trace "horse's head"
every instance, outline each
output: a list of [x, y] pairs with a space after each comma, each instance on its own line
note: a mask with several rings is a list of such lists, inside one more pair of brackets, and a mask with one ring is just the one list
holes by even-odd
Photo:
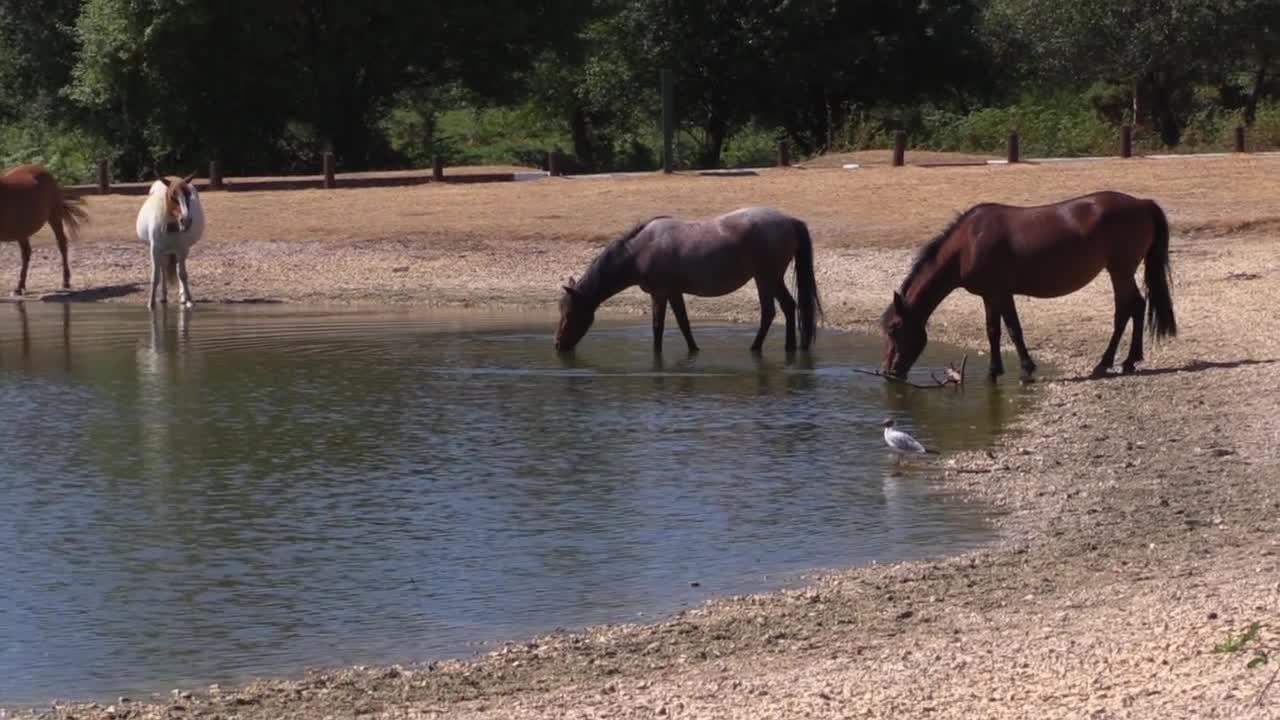
[[555, 348], [560, 351], [571, 351], [586, 333], [593, 323], [595, 308], [577, 289], [575, 279], [571, 277], [563, 288], [564, 292], [559, 303], [561, 316], [555, 336]]
[[184, 178], [170, 177], [159, 178], [166, 188], [166, 227], [169, 232], [184, 232], [190, 229], [192, 222], [192, 209], [197, 197], [197, 191], [192, 182], [196, 175], [192, 174]]
[[927, 336], [924, 320], [912, 311], [901, 294], [895, 291], [892, 302], [883, 314], [881, 320], [881, 327], [885, 337], [885, 348], [881, 370], [892, 377], [905, 378], [927, 344]]

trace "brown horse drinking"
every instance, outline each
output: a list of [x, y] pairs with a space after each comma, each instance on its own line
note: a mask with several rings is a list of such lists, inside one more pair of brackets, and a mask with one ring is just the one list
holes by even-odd
[[[814, 339], [821, 308], [814, 275], [812, 242], [805, 222], [768, 207], [743, 208], [705, 221], [687, 222], [660, 216], [637, 225], [607, 246], [578, 282], [571, 277], [560, 300], [561, 317], [555, 336], [555, 347], [562, 351], [572, 350], [591, 326], [596, 309], [608, 298], [636, 284], [652, 297], [654, 351], [661, 352], [666, 308], [669, 303], [691, 353], [698, 349], [691, 333], [683, 295], [720, 296], [734, 292], [754, 277], [761, 307], [760, 328], [750, 349], [759, 352], [776, 313], [775, 302], [781, 306], [786, 322], [786, 350], [796, 350], [798, 318], [800, 347], [807, 350]], [[793, 298], [785, 284], [785, 272], [794, 257], [797, 297]]]
[[[1108, 270], [1115, 295], [1114, 332], [1092, 376], [1103, 377], [1114, 363], [1117, 347], [1128, 321], [1133, 323], [1131, 346], [1122, 368], [1130, 374], [1143, 358], [1144, 317], [1157, 338], [1177, 335], [1170, 290], [1169, 231], [1165, 214], [1155, 202], [1115, 192], [1101, 192], [1046, 205], [1023, 207], [987, 203], [972, 207], [923, 248], [880, 321], [886, 340], [883, 370], [891, 376], [904, 378], [928, 342], [924, 326], [935, 308], [954, 290], [961, 287], [983, 298], [991, 357], [990, 375], [994, 378], [1004, 372], [1000, 352], [1000, 322], [1007, 326], [1025, 376], [1029, 377], [1036, 367], [1027, 350], [1014, 303], [1014, 295], [1048, 298], [1063, 296], [1083, 288], [1104, 269]], [[1139, 264], [1144, 262], [1145, 301], [1133, 277]]]
[[25, 291], [31, 252], [30, 237], [47, 223], [53, 231], [62, 260], [62, 288], [70, 288], [70, 272], [67, 254], [68, 233], [73, 239], [77, 236], [80, 224], [87, 220], [87, 214], [81, 206], [83, 200], [66, 198], [60, 186], [49, 171], [38, 165], [21, 165], [0, 176], [0, 241], [16, 241], [20, 247], [22, 264], [14, 295], [22, 295]]

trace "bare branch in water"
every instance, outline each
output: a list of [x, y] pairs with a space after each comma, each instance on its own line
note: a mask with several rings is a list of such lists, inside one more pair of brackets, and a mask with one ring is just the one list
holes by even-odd
[[961, 387], [965, 384], [965, 370], [967, 366], [967, 353], [963, 358], [959, 368], [955, 367], [954, 363], [949, 363], [944, 372], [944, 378], [940, 379], [933, 373], [929, 373], [934, 385], [924, 385], [911, 382], [906, 379], [888, 375], [878, 370], [870, 371], [854, 368], [854, 372], [881, 377], [888, 381], [909, 386], [918, 389], [938, 389], [950, 386]]

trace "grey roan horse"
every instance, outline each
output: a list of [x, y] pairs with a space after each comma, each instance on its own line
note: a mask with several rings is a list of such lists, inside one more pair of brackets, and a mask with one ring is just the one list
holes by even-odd
[[[761, 307], [760, 327], [750, 350], [759, 352], [776, 313], [775, 302], [781, 306], [786, 322], [786, 351], [796, 350], [798, 319], [800, 349], [808, 349], [816, 334], [816, 322], [821, 310], [814, 274], [812, 244], [806, 223], [772, 208], [750, 206], [704, 221], [680, 221], [663, 215], [637, 225], [612, 242], [598, 255], [580, 280], [569, 279], [560, 302], [561, 317], [555, 337], [555, 347], [562, 351], [572, 350], [591, 327], [596, 309], [607, 299], [636, 284], [652, 297], [654, 351], [661, 352], [666, 309], [669, 303], [691, 353], [698, 350], [690, 329], [683, 294], [707, 297], [729, 295], [754, 277]], [[785, 272], [794, 257], [798, 298], [793, 298], [786, 286]]]

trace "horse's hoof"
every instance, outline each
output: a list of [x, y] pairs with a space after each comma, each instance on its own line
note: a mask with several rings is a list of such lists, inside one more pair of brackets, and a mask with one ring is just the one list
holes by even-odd
[[11, 297], [21, 297], [25, 294], [23, 289], [17, 289], [11, 292]]
[[1099, 379], [1107, 377], [1109, 373], [1109, 368], [1105, 366], [1099, 366], [1094, 368], [1089, 377], [1092, 379]]
[[1134, 363], [1124, 363], [1122, 366], [1122, 373], [1125, 375], [1131, 375], [1136, 373], [1136, 368]]
[[1025, 384], [1032, 384], [1036, 382], [1036, 378], [1030, 374], [1024, 374], [1020, 376], [1020, 383]]

